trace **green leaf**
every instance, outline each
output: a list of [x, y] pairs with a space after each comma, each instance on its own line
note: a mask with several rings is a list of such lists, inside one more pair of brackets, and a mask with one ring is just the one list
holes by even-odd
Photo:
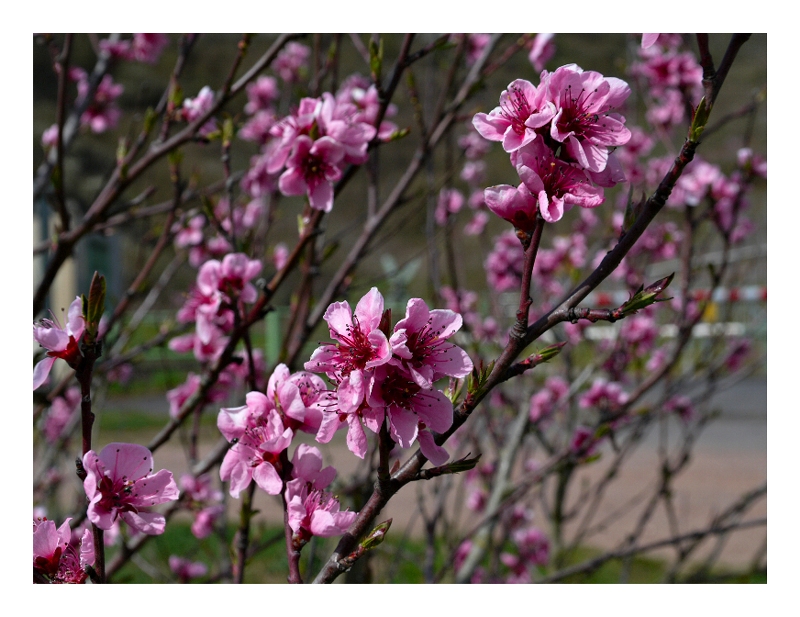
[[383, 47], [383, 39], [381, 38], [377, 44], [371, 39], [369, 44], [370, 64], [370, 68], [373, 76], [376, 81], [380, 79], [383, 57], [384, 48]]
[[364, 549], [365, 551], [373, 549], [382, 543], [385, 538], [386, 534], [391, 526], [393, 519], [389, 519], [379, 524], [369, 533], [365, 539], [360, 542], [360, 547]]
[[689, 133], [689, 139], [694, 142], [699, 142], [701, 136], [706, 126], [713, 105], [707, 104], [705, 97], [703, 97], [695, 110]]
[[634, 295], [625, 303], [620, 307], [622, 311], [623, 316], [631, 315], [644, 308], [655, 303], [669, 300], [672, 298], [661, 298], [657, 297], [669, 286], [674, 277], [674, 272], [668, 276], [655, 282], [646, 288], [640, 287]]

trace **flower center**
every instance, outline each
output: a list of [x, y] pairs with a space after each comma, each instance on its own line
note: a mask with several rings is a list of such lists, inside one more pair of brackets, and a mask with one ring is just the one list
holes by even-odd
[[519, 135], [523, 135], [527, 128], [524, 122], [532, 115], [532, 110], [529, 102], [523, 92], [519, 87], [513, 86], [508, 91], [508, 95], [505, 101], [501, 103], [502, 114], [511, 124], [514, 131]]

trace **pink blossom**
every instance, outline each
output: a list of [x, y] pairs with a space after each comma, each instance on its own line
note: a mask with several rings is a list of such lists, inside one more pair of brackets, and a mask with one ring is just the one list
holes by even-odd
[[659, 35], [658, 33], [643, 33], [642, 35], [641, 46], [644, 50], [648, 48], [655, 44], [658, 39]]
[[549, 560], [549, 540], [542, 531], [535, 527], [530, 527], [525, 529], [517, 529], [512, 535], [512, 541], [516, 546], [518, 554], [514, 555], [506, 552], [501, 553], [500, 558], [501, 562], [512, 570], [512, 575], [506, 582], [521, 583], [530, 583], [529, 567], [546, 565]]
[[[81, 116], [81, 126], [87, 126], [95, 133], [101, 133], [115, 127], [121, 115], [120, 111], [115, 102], [125, 89], [122, 85], [114, 83], [111, 75], [106, 74], [98, 85], [92, 101]], [[79, 101], [87, 96], [89, 87], [88, 80], [80, 80], [78, 83]]]
[[367, 369], [371, 369], [386, 363], [391, 359], [392, 350], [385, 333], [379, 328], [384, 311], [384, 299], [378, 289], [374, 287], [358, 302], [354, 313], [347, 301], [332, 303], [325, 312], [323, 319], [327, 322], [330, 336], [337, 343], [319, 346], [305, 365], [306, 371], [325, 372], [330, 378], [349, 383], [356, 391], [354, 407], [363, 399], [365, 384], [360, 374], [358, 385], [349, 379], [352, 373], [362, 373]]
[[471, 161], [480, 159], [488, 153], [491, 147], [481, 135], [475, 131], [470, 124], [470, 132], [458, 139], [458, 145], [464, 152], [465, 157]]
[[272, 259], [275, 269], [279, 271], [283, 269], [288, 261], [289, 253], [288, 248], [285, 243], [280, 242], [274, 247]]
[[641, 61], [633, 63], [631, 67], [631, 73], [645, 78], [649, 84], [653, 94], [659, 96], [670, 90], [680, 91], [689, 95], [693, 98], [701, 92], [702, 74], [702, 68], [692, 54], [688, 52], [679, 52], [675, 49], [668, 49], [660, 46], [640, 50], [639, 54]]
[[187, 583], [190, 579], [202, 577], [206, 575], [208, 570], [206, 565], [201, 562], [191, 562], [190, 560], [182, 558], [176, 555], [171, 555], [168, 560], [170, 569], [179, 579], [181, 583]]
[[46, 577], [51, 583], [66, 583], [81, 584], [87, 579], [85, 568], [94, 564], [95, 557], [94, 544], [91, 530], [85, 530], [81, 539], [80, 547], [76, 549], [71, 543], [70, 517], [57, 529], [54, 522], [46, 519], [33, 520], [33, 567], [34, 573]]
[[621, 107], [631, 92], [625, 81], [611, 77], [607, 78], [594, 71], [584, 71], [574, 63], [559, 68], [550, 75], [543, 75], [542, 82], [546, 81], [548, 98], [554, 103], [557, 110], [552, 119], [550, 134], [554, 140], [564, 143], [566, 151], [581, 167], [593, 172], [600, 172], [605, 169], [608, 158], [608, 148], [623, 145], [630, 139], [630, 131], [624, 126], [625, 118], [613, 110]]
[[678, 395], [669, 399], [664, 405], [664, 410], [671, 413], [674, 413], [680, 417], [680, 419], [686, 422], [690, 421], [696, 414], [693, 404], [690, 398], [682, 395]]
[[58, 124], [53, 124], [43, 132], [41, 139], [42, 147], [47, 151], [57, 145], [58, 131]]
[[65, 428], [80, 404], [81, 398], [80, 389], [74, 385], [68, 389], [63, 396], [59, 396], [54, 398], [45, 421], [43, 431], [47, 440], [51, 444], [55, 444], [62, 435]]
[[241, 187], [244, 192], [254, 198], [261, 198], [270, 195], [277, 187], [278, 174], [276, 173], [280, 168], [285, 160], [281, 162], [281, 166], [276, 171], [270, 171], [270, 166], [273, 160], [273, 154], [277, 148], [278, 142], [273, 142], [267, 146], [265, 153], [250, 158], [250, 166], [241, 181]]
[[271, 138], [271, 130], [275, 125], [277, 121], [277, 117], [274, 111], [270, 109], [257, 111], [254, 116], [247, 121], [239, 131], [237, 135], [242, 139], [264, 145], [268, 143]]
[[290, 446], [293, 435], [292, 428], [285, 428], [279, 413], [269, 402], [268, 398], [260, 392], [249, 392], [246, 397], [247, 405], [237, 408], [221, 409], [218, 416], [217, 425], [220, 431], [230, 443], [236, 441], [227, 452], [220, 468], [220, 478], [224, 481], [230, 481], [230, 495], [236, 498], [254, 479], [258, 486], [271, 495], [279, 494], [283, 486], [280, 474], [280, 454]]
[[258, 293], [255, 287], [250, 281], [260, 273], [262, 266], [260, 260], [251, 260], [245, 253], [233, 253], [225, 256], [222, 261], [210, 260], [203, 265], [198, 273], [197, 282], [198, 290], [207, 296], [213, 296], [219, 292], [222, 296], [222, 300], [231, 303], [238, 299], [247, 303], [252, 303], [256, 301]]
[[207, 327], [206, 334], [207, 342], [204, 342], [202, 338], [196, 333], [192, 333], [172, 338], [168, 344], [169, 349], [181, 353], [187, 353], [192, 352], [197, 360], [201, 362], [207, 362], [216, 360], [220, 355], [227, 344], [229, 338], [223, 335], [221, 330], [217, 327], [212, 325]]
[[293, 532], [293, 538], [297, 545], [302, 546], [313, 536], [330, 537], [343, 534], [354, 521], [359, 513], [350, 511], [340, 512], [340, 502], [331, 494], [315, 489], [309, 489], [308, 484], [300, 478], [287, 482], [286, 493], [288, 524]]
[[213, 531], [214, 526], [224, 513], [225, 508], [222, 504], [219, 504], [206, 507], [197, 512], [191, 527], [191, 531], [195, 538], [202, 539], [209, 536]]
[[302, 371], [291, 374], [286, 364], [278, 364], [270, 377], [266, 392], [269, 406], [275, 408], [281, 415], [284, 425], [294, 431], [301, 431], [312, 434], [317, 433], [322, 419], [322, 412], [317, 403], [327, 390], [325, 382], [318, 376]]
[[134, 369], [133, 365], [129, 362], [124, 362], [126, 363], [119, 364], [109, 369], [106, 375], [107, 379], [110, 383], [117, 383], [123, 385], [128, 383], [133, 375]]
[[556, 222], [562, 218], [565, 211], [576, 205], [586, 208], [593, 208], [604, 202], [603, 189], [593, 186], [586, 172], [555, 158], [552, 151], [540, 140], [518, 150], [513, 159], [519, 176], [532, 195], [536, 197], [541, 215], [548, 222]]
[[492, 212], [509, 222], [517, 229], [529, 232], [534, 230], [539, 207], [538, 197], [533, 195], [526, 185], [523, 183], [516, 187], [504, 184], [489, 187], [484, 190], [484, 199], [487, 206]]
[[483, 488], [474, 488], [469, 492], [465, 503], [466, 507], [475, 512], [482, 512], [485, 508], [488, 501], [488, 494]]
[[43, 319], [33, 327], [33, 336], [35, 341], [48, 350], [45, 358], [34, 367], [33, 378], [33, 390], [35, 390], [45, 382], [56, 359], [60, 358], [66, 361], [74, 369], [82, 356], [78, 345], [83, 333], [85, 325], [80, 297], [76, 297], [68, 309], [66, 326], [62, 327], [53, 314], [51, 319]]
[[280, 94], [278, 88], [276, 78], [268, 76], [261, 76], [254, 82], [247, 86], [247, 91], [248, 101], [244, 109], [245, 113], [252, 115], [260, 111], [269, 110], [273, 107], [273, 103], [277, 100]]
[[484, 49], [491, 39], [490, 35], [486, 33], [472, 33], [463, 35], [466, 39], [466, 48], [467, 64], [469, 65], [474, 64], [482, 54]]
[[[382, 366], [375, 369], [370, 384], [368, 403], [373, 409], [383, 409], [389, 418], [391, 438], [404, 448], [408, 448], [416, 441], [420, 431], [426, 428], [440, 433], [449, 429], [453, 421], [453, 404], [443, 393], [437, 390], [423, 388], [401, 371], [391, 366]], [[423, 452], [436, 465], [442, 454], [437, 448], [428, 448], [434, 443], [427, 439], [419, 441]]]
[[681, 124], [686, 116], [686, 108], [683, 95], [677, 89], [668, 89], [654, 99], [654, 101], [647, 109], [646, 116], [647, 120], [651, 125], [668, 129], [674, 126]]
[[565, 401], [569, 391], [569, 386], [565, 380], [557, 376], [552, 376], [547, 378], [544, 387], [533, 395], [530, 400], [530, 418], [532, 422], [536, 422], [552, 414], [558, 406]]
[[263, 200], [258, 198], [249, 200], [244, 206], [237, 204], [231, 207], [227, 198], [221, 198], [215, 208], [215, 214], [220, 222], [221, 227], [227, 232], [233, 236], [240, 236], [255, 228], [259, 222], [264, 212], [264, 207]]
[[164, 49], [169, 43], [169, 39], [166, 34], [156, 33], [134, 33], [131, 48], [131, 57], [135, 60], [151, 64], [156, 64]]
[[463, 322], [461, 315], [450, 310], [444, 309], [429, 310], [427, 304], [421, 298], [413, 298], [408, 301], [404, 319], [399, 320], [390, 339], [393, 354], [397, 357], [392, 362], [403, 367], [420, 387], [427, 389], [433, 388], [433, 382], [445, 376], [460, 378], [469, 374], [473, 367], [472, 361], [463, 349], [446, 341], [460, 329]]
[[[355, 382], [356, 386], [350, 388], [342, 387], [324, 392], [320, 399], [318, 404], [323, 413], [321, 424], [315, 438], [318, 443], [328, 443], [339, 429], [347, 427], [346, 443], [349, 450], [364, 460], [367, 450], [367, 438], [364, 429], [364, 425], [374, 433], [378, 433], [385, 418], [385, 411], [380, 408], [372, 408], [363, 400], [366, 387], [362, 382], [364, 378], [362, 372], [353, 372], [351, 382]], [[354, 402], [359, 396], [361, 400]]]
[[[682, 207], [686, 205], [696, 206], [705, 199], [713, 183], [720, 179], [722, 173], [719, 167], [704, 160], [697, 155], [685, 168], [683, 173], [676, 184], [666, 203], [669, 207]], [[656, 186], [672, 164], [672, 157], [665, 157], [657, 159], [651, 159], [648, 163], [647, 178], [650, 185]]]
[[337, 472], [331, 465], [322, 469], [323, 461], [321, 452], [316, 447], [305, 444], [299, 444], [292, 459], [292, 478], [301, 480], [307, 483], [309, 489], [314, 489], [323, 490], [333, 481]]
[[154, 474], [152, 454], [147, 448], [136, 444], [110, 443], [97, 455], [92, 449], [83, 456], [83, 466], [87, 474], [84, 487], [89, 503], [87, 514], [90, 521], [102, 529], [109, 529], [119, 516], [134, 529], [149, 535], [158, 535], [164, 532], [166, 521], [163, 515], [150, 512], [147, 507], [178, 499], [179, 491], [170, 471], [163, 469]]
[[222, 497], [222, 493], [216, 490], [211, 487], [211, 477], [208, 473], [196, 477], [190, 474], [182, 474], [180, 481], [181, 489], [184, 502], [190, 504], [208, 501], [219, 501]]
[[546, 99], [547, 90], [544, 86], [538, 89], [526, 80], [518, 79], [509, 84], [508, 89], [501, 92], [500, 105], [487, 114], [479, 113], [474, 116], [473, 123], [476, 130], [485, 138], [491, 141], [501, 141], [506, 152], [513, 152], [535, 140], [537, 135], [536, 129], [544, 126], [553, 119], [556, 113], [556, 108], [552, 102]]
[[[184, 118], [187, 122], [191, 123], [201, 117], [213, 107], [214, 101], [214, 93], [209, 86], [204, 86], [195, 98], [186, 98], [183, 102], [182, 113]], [[200, 136], [207, 136], [211, 133], [216, 130], [216, 124], [213, 119], [209, 119], [199, 130]]]
[[474, 214], [472, 219], [464, 226], [463, 233], [468, 236], [482, 234], [485, 227], [488, 222], [489, 218], [486, 212], [479, 211]]
[[375, 128], [371, 123], [362, 121], [360, 111], [355, 104], [347, 102], [339, 102], [328, 92], [322, 94], [322, 103], [320, 107], [317, 122], [321, 135], [330, 137], [340, 144], [344, 150], [343, 163], [362, 164], [367, 161], [367, 150], [369, 142], [374, 138], [377, 132]]
[[461, 179], [468, 183], [473, 185], [482, 184], [484, 181], [486, 173], [486, 165], [484, 161], [467, 161], [462, 169], [460, 175]]
[[[353, 75], [346, 79], [336, 96], [337, 101], [346, 101], [352, 103], [358, 110], [352, 117], [353, 121], [374, 127], [381, 107], [381, 103], [377, 87], [367, 79], [357, 75]], [[395, 116], [398, 110], [396, 105], [391, 104], [386, 107], [384, 118], [378, 127], [377, 138], [383, 141], [388, 141], [397, 130], [397, 125], [385, 119]]]
[[443, 286], [440, 290], [440, 294], [446, 304], [446, 308], [451, 311], [457, 313], [466, 313], [474, 311], [475, 304], [478, 299], [477, 293], [473, 291], [462, 289], [456, 291], [449, 287]]
[[274, 146], [269, 147], [269, 158], [266, 169], [269, 174], [277, 173], [284, 167], [287, 159], [294, 148], [296, 140], [301, 136], [310, 137], [311, 133], [318, 130], [317, 121], [322, 104], [320, 99], [305, 97], [300, 100], [298, 106], [290, 114], [279, 121], [273, 126], [270, 132], [277, 139]]
[[287, 170], [279, 177], [278, 186], [284, 195], [298, 195], [307, 194], [312, 208], [328, 212], [333, 208], [333, 183], [341, 178], [342, 171], [339, 165], [345, 154], [343, 146], [331, 137], [323, 137], [315, 141], [304, 134], [296, 139], [293, 150], [287, 161]]
[[767, 178], [767, 162], [765, 158], [758, 154], [754, 154], [751, 148], [740, 148], [737, 152], [737, 163], [741, 169], [752, 172], [756, 177]]
[[667, 360], [668, 352], [666, 349], [662, 348], [654, 351], [645, 366], [646, 370], [652, 372], [658, 371], [663, 367]]
[[623, 321], [620, 331], [620, 338], [629, 345], [636, 346], [636, 354], [642, 354], [650, 349], [654, 343], [658, 335], [659, 329], [652, 316], [644, 313], [631, 316]]
[[621, 384], [614, 382], [610, 382], [601, 378], [596, 378], [589, 390], [580, 397], [579, 402], [580, 407], [584, 408], [597, 407], [607, 411], [612, 411], [628, 402], [628, 395], [623, 390]]
[[528, 58], [536, 71], [541, 72], [546, 64], [555, 54], [555, 45], [553, 42], [554, 34], [548, 33], [538, 33], [532, 43]]
[[654, 141], [641, 127], [634, 126], [630, 128], [631, 134], [631, 138], [625, 146], [616, 150], [620, 163], [629, 182], [634, 185], [641, 184], [644, 180], [644, 167], [639, 160], [648, 155], [654, 146]]
[[157, 62], [165, 47], [169, 44], [169, 40], [166, 34], [150, 33], [135, 33], [132, 40], [124, 40], [113, 42], [108, 39], [100, 40], [100, 49], [107, 52], [113, 56], [126, 59], [153, 64]]
[[595, 452], [596, 442], [593, 431], [589, 428], [585, 426], [580, 426], [575, 429], [570, 442], [570, 450], [575, 454], [583, 458], [591, 456]]
[[310, 49], [306, 46], [293, 41], [288, 43], [278, 55], [273, 65], [274, 69], [285, 82], [292, 83], [299, 81], [302, 71], [306, 70], [306, 66], [310, 53]]
[[438, 225], [445, 225], [449, 216], [458, 212], [463, 207], [464, 201], [464, 197], [462, 193], [456, 189], [447, 189], [443, 188], [440, 192], [438, 198], [435, 213], [435, 219]]
[[172, 230], [175, 235], [174, 240], [175, 246], [179, 248], [191, 247], [201, 244], [203, 240], [203, 232], [207, 225], [205, 217], [201, 215], [196, 215], [187, 220], [183, 220], [174, 224]]
[[728, 355], [725, 361], [725, 366], [729, 371], [734, 372], [740, 369], [752, 351], [752, 342], [747, 339], [740, 339], [733, 342], [728, 349]]
[[219, 502], [223, 496], [221, 492], [211, 487], [211, 476], [207, 474], [196, 477], [185, 473], [181, 478], [182, 501], [195, 515], [191, 528], [192, 534], [199, 539], [204, 538], [211, 534], [215, 523], [224, 512], [224, 506]]
[[520, 286], [521, 274], [524, 252], [519, 240], [513, 230], [509, 230], [495, 238], [493, 248], [483, 264], [487, 274], [487, 280], [491, 288], [498, 292], [506, 291]]

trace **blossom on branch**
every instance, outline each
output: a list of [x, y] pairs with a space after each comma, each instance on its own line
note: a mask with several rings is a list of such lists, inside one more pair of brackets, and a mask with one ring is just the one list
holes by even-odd
[[349, 511], [341, 512], [338, 499], [331, 494], [317, 489], [309, 489], [308, 484], [299, 478], [286, 483], [286, 496], [288, 519], [288, 525], [292, 529], [294, 542], [301, 547], [313, 536], [328, 537], [344, 534], [359, 513]]
[[235, 498], [254, 480], [258, 486], [271, 495], [278, 495], [284, 485], [279, 474], [280, 462], [280, 454], [288, 448], [294, 435], [292, 429], [285, 427], [279, 413], [264, 394], [259, 392], [249, 392], [246, 397], [247, 405], [237, 408], [222, 408], [218, 416], [217, 426], [225, 438], [233, 444], [226, 454], [220, 469], [221, 480], [230, 482], [230, 495]]
[[546, 88], [538, 89], [526, 80], [518, 79], [510, 83], [507, 89], [502, 92], [500, 98], [500, 105], [487, 114], [479, 113], [474, 116], [473, 123], [476, 130], [485, 138], [492, 141], [501, 141], [506, 152], [513, 152], [535, 140], [537, 136], [537, 129], [549, 123], [556, 113], [556, 108], [551, 101], [546, 99], [547, 92]]
[[33, 329], [34, 340], [48, 350], [45, 358], [34, 367], [33, 378], [33, 390], [35, 390], [45, 382], [56, 359], [60, 358], [66, 361], [71, 367], [75, 368], [81, 357], [79, 343], [85, 327], [85, 321], [82, 314], [81, 297], [76, 297], [68, 309], [66, 325], [62, 327], [53, 314], [51, 319], [42, 319], [38, 324], [34, 324]]
[[53, 521], [45, 519], [33, 519], [33, 573], [46, 578], [52, 583], [67, 583], [80, 584], [86, 581], [87, 575], [85, 571], [86, 567], [94, 564], [95, 556], [93, 537], [90, 529], [86, 529], [82, 535], [80, 547], [76, 549], [71, 540], [70, 517], [57, 529]]
[[143, 446], [125, 443], [110, 443], [98, 453], [90, 449], [83, 457], [83, 466], [87, 474], [84, 483], [84, 489], [89, 500], [87, 515], [90, 521], [102, 530], [110, 529], [119, 517], [135, 530], [150, 535], [158, 535], [164, 532], [166, 520], [163, 515], [148, 511], [149, 507], [178, 499], [179, 491], [171, 472], [163, 469], [153, 474], [153, 459], [150, 450]]

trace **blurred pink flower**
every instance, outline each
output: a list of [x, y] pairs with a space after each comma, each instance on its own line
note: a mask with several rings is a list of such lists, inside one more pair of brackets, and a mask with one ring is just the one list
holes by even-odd
[[553, 40], [555, 35], [551, 33], [538, 33], [532, 43], [528, 58], [536, 71], [541, 72], [544, 68], [546, 64], [554, 55], [556, 50]]
[[194, 562], [176, 555], [171, 555], [168, 560], [171, 571], [177, 576], [181, 583], [187, 583], [190, 579], [202, 577], [206, 575], [208, 570], [207, 566], [201, 562]]

